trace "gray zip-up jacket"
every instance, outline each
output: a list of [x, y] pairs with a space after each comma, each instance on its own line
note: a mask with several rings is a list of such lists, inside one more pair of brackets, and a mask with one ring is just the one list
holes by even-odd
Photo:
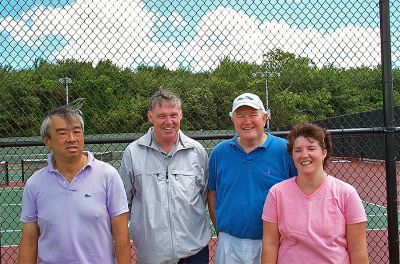
[[146, 134], [129, 145], [124, 152], [120, 172], [125, 187], [130, 213], [130, 234], [134, 242], [139, 263], [158, 264], [176, 263], [181, 259], [195, 254], [205, 247], [211, 239], [210, 222], [206, 212], [206, 200], [208, 173], [208, 156], [201, 144], [185, 135], [180, 131], [177, 144], [174, 150], [169, 154], [162, 153], [152, 136], [152, 127]]

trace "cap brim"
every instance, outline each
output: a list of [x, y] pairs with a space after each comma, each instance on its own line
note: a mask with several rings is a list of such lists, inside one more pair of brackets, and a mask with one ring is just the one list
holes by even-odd
[[265, 110], [259, 106], [255, 104], [247, 103], [249, 102], [243, 102], [245, 103], [241, 103], [236, 106], [234, 107], [236, 108], [233, 108], [231, 113], [235, 112], [238, 108], [244, 106], [248, 106], [253, 108], [257, 110]]

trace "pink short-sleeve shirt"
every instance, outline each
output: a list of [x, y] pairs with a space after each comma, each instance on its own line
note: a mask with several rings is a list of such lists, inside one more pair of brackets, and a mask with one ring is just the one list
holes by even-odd
[[349, 255], [347, 251], [346, 228], [346, 224], [353, 224], [368, 221], [360, 198], [354, 187], [329, 175], [327, 179], [312, 195], [305, 195], [299, 188], [296, 182], [296, 177], [289, 179], [277, 184], [271, 188], [264, 205], [262, 219], [268, 222], [277, 223], [280, 235], [280, 244], [278, 254], [278, 263], [349, 263]]

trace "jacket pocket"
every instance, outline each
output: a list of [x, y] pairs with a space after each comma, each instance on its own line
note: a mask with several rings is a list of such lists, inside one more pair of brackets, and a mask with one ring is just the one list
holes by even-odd
[[178, 170], [171, 170], [171, 175], [175, 191], [181, 193], [189, 200], [193, 200], [198, 198], [199, 194], [204, 190], [205, 186], [205, 182], [204, 175], [201, 169], [197, 170], [186, 171]]

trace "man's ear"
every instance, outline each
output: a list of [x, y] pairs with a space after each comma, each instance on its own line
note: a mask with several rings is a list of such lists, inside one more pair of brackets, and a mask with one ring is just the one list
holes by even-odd
[[45, 137], [43, 141], [46, 147], [50, 150], [51, 150], [50, 144], [49, 140], [50, 142], [50, 138], [49, 137]]
[[153, 123], [153, 115], [150, 110], [149, 112], [148, 110], [147, 114], [148, 120], [152, 125]]
[[264, 113], [264, 118], [263, 118], [265, 125], [266, 123], [269, 118], [269, 117], [268, 113]]

